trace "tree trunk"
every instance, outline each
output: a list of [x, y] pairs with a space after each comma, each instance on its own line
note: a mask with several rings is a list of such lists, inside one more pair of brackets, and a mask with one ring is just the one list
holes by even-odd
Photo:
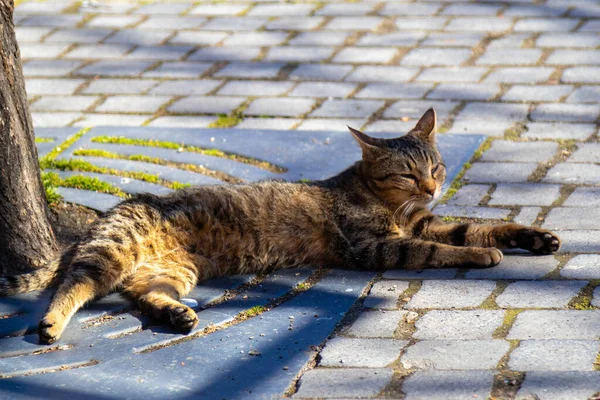
[[12, 0], [0, 0], [0, 198], [0, 274], [4, 275], [27, 271], [44, 266], [57, 252], [56, 240], [49, 221], [48, 210], [41, 181], [33, 128], [29, 111], [19, 51], [14, 31], [13, 14], [14, 4]]

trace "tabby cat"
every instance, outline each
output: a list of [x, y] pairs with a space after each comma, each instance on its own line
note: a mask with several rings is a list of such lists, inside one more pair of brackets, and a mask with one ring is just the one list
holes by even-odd
[[540, 254], [556, 252], [560, 246], [560, 239], [549, 231], [515, 224], [498, 225], [446, 224], [428, 210], [427, 205], [439, 195], [446, 175], [445, 166], [435, 145], [436, 115], [430, 108], [407, 135], [394, 139], [374, 139], [355, 129], [349, 128], [362, 150], [362, 159], [338, 175], [325, 180], [306, 183], [290, 183], [269, 181], [246, 185], [222, 185], [195, 187], [164, 196], [145, 194], [123, 201], [91, 226], [87, 234], [63, 254], [59, 260], [44, 269], [0, 280], [0, 294], [7, 295], [58, 285], [47, 312], [39, 324], [40, 342], [52, 343], [58, 339], [73, 314], [88, 301], [119, 288], [139, 305], [142, 311], [183, 331], [188, 331], [198, 324], [195, 311], [178, 301], [200, 281], [227, 274], [263, 273], [281, 268], [309, 265], [342, 265], [362, 269], [411, 269], [457, 267], [489, 267], [497, 265], [503, 259], [502, 248], [521, 248]]

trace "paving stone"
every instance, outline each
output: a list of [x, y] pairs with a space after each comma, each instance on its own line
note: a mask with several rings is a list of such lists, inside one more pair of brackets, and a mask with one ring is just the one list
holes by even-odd
[[484, 35], [480, 33], [460, 33], [430, 32], [427, 38], [420, 44], [424, 46], [445, 47], [472, 47], [477, 45], [483, 39]]
[[437, 65], [446, 66], [457, 66], [461, 64], [471, 57], [471, 49], [435, 48], [418, 48], [412, 50], [402, 58], [401, 63], [402, 65], [423, 66], [433, 66]]
[[470, 279], [499, 279], [522, 280], [529, 280], [538, 279], [543, 277], [552, 271], [558, 266], [559, 262], [552, 256], [513, 255], [505, 255], [502, 262], [497, 266], [485, 269], [471, 269], [465, 274], [465, 278]]
[[489, 397], [492, 389], [493, 379], [493, 373], [489, 371], [419, 371], [407, 378], [403, 384], [402, 388], [406, 395], [405, 400], [427, 399], [430, 400], [458, 400], [476, 398], [484, 399]]
[[459, 117], [467, 119], [476, 120], [477, 119], [496, 122], [507, 121], [515, 122], [524, 120], [527, 116], [528, 112], [528, 106], [523, 104], [504, 104], [488, 103], [474, 102], [472, 103], [468, 103], [459, 115]]
[[429, 93], [427, 97], [433, 99], [471, 100], [488, 100], [496, 96], [500, 91], [499, 85], [493, 84], [484, 84], [462, 83], [441, 83], [433, 91]]
[[409, 369], [415, 368], [419, 369], [448, 370], [476, 370], [495, 369], [500, 360], [510, 347], [509, 343], [503, 340], [423, 340], [409, 347], [402, 357], [401, 360], [403, 367]]
[[76, 74], [80, 75], [105, 76], [137, 76], [152, 65], [152, 62], [148, 61], [97, 61], [82, 68], [76, 71]]
[[112, 96], [107, 99], [100, 105], [96, 107], [96, 111], [101, 112], [120, 112], [143, 113], [147, 113], [152, 114], [158, 110], [163, 105], [168, 102], [171, 98], [170, 96], [158, 96]]
[[133, 51], [126, 55], [125, 59], [140, 60], [156, 60], [160, 61], [173, 60], [179, 60], [192, 51], [195, 47], [191, 46], [139, 46]]
[[333, 58], [332, 62], [341, 63], [386, 63], [392, 60], [398, 52], [395, 48], [385, 47], [371, 47], [367, 48], [359, 47], [345, 47]]
[[[136, 29], [143, 30], [167, 30], [190, 29], [196, 29], [206, 22], [206, 18], [200, 17], [188, 17], [169, 15], [152, 15], [140, 24], [136, 25]], [[215, 18], [209, 22], [211, 23], [218, 18]], [[244, 21], [238, 21], [245, 24], [245, 18]], [[207, 30], [206, 25], [203, 29]]]
[[191, 6], [187, 4], [174, 4], [145, 4], [140, 7], [133, 12], [135, 14], [144, 14], [148, 15], [159, 14], [159, 15], [166, 14], [171, 14], [176, 15], [181, 13], [191, 8]]
[[532, 65], [537, 63], [542, 54], [542, 49], [497, 49], [493, 48], [488, 50], [477, 60], [476, 64], [481, 65]]
[[423, 15], [421, 16], [433, 15], [437, 13], [441, 7], [441, 4], [423, 3], [418, 3], [410, 4], [395, 2], [387, 2], [384, 6], [379, 12], [382, 15]]
[[[557, 102], [563, 97], [569, 95], [573, 90], [573, 86], [567, 85], [539, 85], [535, 86], [515, 85], [502, 97], [502, 101], [513, 101], [530, 102], [534, 101]], [[578, 89], [570, 98], [571, 98], [580, 90]]]
[[26, 88], [28, 96], [35, 95], [71, 95], [73, 92], [86, 81], [82, 79], [26, 79]]
[[479, 218], [486, 219], [502, 219], [507, 218], [510, 213], [510, 210], [506, 209], [483, 207], [469, 206], [460, 206], [445, 204], [436, 205], [434, 212], [438, 215], [453, 217]]
[[190, 16], [191, 15], [222, 16], [232, 16], [237, 15], [248, 9], [249, 6], [245, 4], [206, 4], [204, 3], [189, 11]]
[[208, 96], [204, 97], [198, 96], [191, 96], [177, 101], [168, 107], [169, 112], [182, 113], [201, 113], [228, 114], [241, 105], [245, 101], [245, 97], [224, 97]]
[[510, 34], [503, 35], [491, 41], [488, 46], [488, 49], [497, 48], [520, 48], [524, 45], [525, 41], [532, 37], [532, 33], [516, 33]]
[[340, 32], [318, 31], [311, 32], [301, 32], [297, 35], [287, 42], [291, 45], [312, 45], [335, 46], [344, 44], [345, 40], [350, 36], [350, 32]]
[[204, 128], [208, 127], [213, 122], [217, 120], [217, 118], [212, 116], [162, 116], [151, 121], [147, 126], [154, 127], [166, 127], [189, 128]]
[[514, 222], [520, 224], [528, 226], [533, 225], [537, 221], [537, 217], [540, 213], [542, 211], [541, 207], [522, 207], [518, 214], [514, 218]]
[[487, 68], [459, 67], [454, 67], [450, 68], [430, 68], [426, 69], [415, 79], [416, 81], [433, 82], [478, 82], [487, 71]]
[[119, 31], [104, 41], [105, 43], [122, 44], [131, 44], [143, 46], [147, 46], [158, 45], [165, 41], [171, 34], [169, 31], [142, 31], [134, 29], [124, 29]]
[[98, 79], [92, 81], [86, 88], [81, 91], [81, 93], [92, 94], [139, 94], [157, 85], [158, 82], [153, 80], [143, 80], [121, 79]]
[[510, 19], [482, 18], [453, 18], [450, 22], [444, 29], [448, 31], [470, 31], [493, 32], [501, 32], [510, 29], [512, 22]]
[[309, 14], [316, 6], [312, 4], [259, 4], [252, 8], [246, 15], [251, 16], [265, 16], [269, 17], [278, 16], [304, 16]]
[[600, 45], [600, 38], [598, 35], [587, 33], [576, 33], [571, 32], [567, 33], [549, 33], [540, 35], [536, 41], [536, 45], [539, 47], [544, 47], [555, 48], [559, 47], [574, 48], [580, 47], [585, 48], [593, 48]]
[[189, 61], [249, 61], [258, 57], [261, 51], [260, 47], [245, 47], [241, 48], [235, 47], [205, 47], [198, 50], [186, 58]]
[[503, 7], [499, 5], [483, 4], [478, 4], [452, 4], [446, 7], [441, 13], [441, 15], [449, 15], [458, 16], [462, 15], [483, 16], [496, 16], [497, 12]]
[[305, 62], [314, 62], [323, 61], [330, 58], [334, 51], [334, 47], [321, 47], [299, 46], [282, 46], [280, 47], [271, 47], [266, 55], [265, 59], [271, 61]]
[[447, 133], [454, 134], [482, 134], [488, 136], [503, 136], [507, 129], [509, 129], [514, 126], [514, 122], [508, 121], [493, 121], [493, 123], [480, 119], [474, 120], [457, 117], [452, 126]]
[[600, 32], [600, 21], [596, 20], [591, 20], [586, 22], [585, 22], [579, 30], [581, 32]]
[[592, 306], [599, 308], [600, 308], [600, 287], [596, 287], [596, 289], [594, 290], [592, 302], [591, 301]]
[[485, 82], [512, 83], [535, 83], [546, 82], [550, 77], [554, 70], [553, 68], [545, 67], [519, 67], [515, 68], [501, 68], [494, 71], [484, 80]]
[[405, 281], [395, 281], [383, 280], [385, 281], [380, 281], [374, 284], [364, 302], [364, 307], [369, 308], [384, 309], [388, 310], [397, 309], [397, 303], [400, 297], [405, 290], [408, 289], [409, 283]]
[[596, 340], [598, 336], [598, 327], [600, 324], [600, 310], [526, 310], [518, 315], [507, 337], [508, 340], [517, 339], [573, 339]]
[[354, 67], [347, 65], [310, 64], [302, 64], [289, 74], [290, 79], [295, 80], [318, 80], [337, 81], [341, 81]]
[[140, 22], [143, 18], [142, 16], [128, 15], [98, 15], [87, 22], [86, 27], [93, 27], [116, 28], [123, 28], [135, 25]]
[[502, 323], [504, 318], [505, 312], [501, 310], [432, 310], [423, 315], [415, 324], [417, 329], [413, 336], [416, 339], [457, 339], [461, 340], [478, 339], [491, 339], [494, 332]]
[[562, 77], [562, 81], [570, 83], [575, 82], [592, 83], [596, 83], [600, 82], [600, 67], [583, 67], [575, 66], [577, 67], [568, 68], [564, 70]]
[[253, 101], [248, 108], [244, 112], [244, 114], [249, 115], [287, 116], [292, 117], [300, 116], [309, 112], [312, 108], [315, 102], [315, 99], [297, 98], [261, 98]]
[[396, 329], [408, 312], [406, 311], [370, 311], [368, 312], [362, 312], [356, 320], [343, 332], [348, 335], [358, 337], [385, 338], [392, 338]]
[[367, 16], [362, 16], [360, 17], [334, 17], [323, 29], [331, 30], [354, 31], [367, 31], [375, 29], [382, 23], [383, 19], [379, 17]]
[[518, 32], [522, 31], [543, 32], [548, 31], [570, 31], [578, 25], [580, 21], [577, 19], [555, 18], [550, 18], [546, 19], [542, 18], [527, 18], [519, 20], [515, 25], [514, 30]]
[[564, 253], [571, 252], [586, 253], [593, 252], [597, 252], [600, 247], [600, 230], [564, 230], [560, 232], [561, 239], [563, 242], [560, 251]]
[[198, 79], [194, 80], [177, 80], [163, 81], [148, 92], [153, 95], [175, 95], [179, 96], [192, 95], [203, 95], [209, 93], [222, 84], [222, 81], [217, 80]]
[[280, 63], [253, 63], [233, 62], [213, 75], [216, 77], [226, 77], [249, 78], [272, 78], [277, 76], [284, 64]]
[[44, 96], [30, 106], [30, 110], [35, 111], [82, 111], [93, 105], [100, 97], [94, 96], [67, 96], [69, 97]]
[[34, 42], [39, 42], [54, 29], [50, 27], [15, 27], [15, 32], [18, 43]]
[[83, 16], [74, 14], [61, 14], [59, 15], [33, 15], [28, 17], [20, 23], [23, 26], [51, 27], [58, 27], [62, 28], [69, 27], [74, 27], [82, 21]]
[[84, 119], [74, 123], [73, 126], [85, 127], [100, 126], [116, 126], [120, 127], [127, 126], [141, 126], [148, 118], [148, 116], [111, 114], [84, 114]]
[[552, 123], [528, 123], [525, 126], [526, 131], [520, 135], [523, 138], [548, 139], [570, 139], [572, 140], [583, 141], [589, 138], [596, 131], [596, 126], [592, 124], [574, 124]]
[[103, 4], [93, 3], [84, 3], [79, 7], [78, 12], [86, 14], [125, 14], [137, 7], [133, 4], [105, 3]]
[[441, 30], [447, 22], [448, 18], [444, 17], [423, 17], [414, 16], [410, 17], [403, 17], [395, 18], [396, 27], [398, 30], [411, 31], [422, 31]]
[[556, 153], [558, 149], [558, 144], [551, 142], [517, 142], [501, 140], [495, 140], [490, 149], [482, 154], [481, 161], [491, 161], [534, 162], [542, 162], [550, 160]]
[[266, 28], [268, 30], [291, 30], [296, 31], [311, 30], [316, 28], [322, 24], [326, 19], [322, 17], [299, 17], [280, 17], [267, 23]]
[[591, 230], [600, 228], [600, 209], [589, 207], [576, 208], [574, 207], [568, 208], [558, 207], [553, 209], [552, 209], [546, 218], [543, 226], [547, 229], [589, 229]]
[[438, 280], [441, 279], [451, 279], [455, 277], [457, 269], [453, 268], [445, 268], [443, 269], [434, 269], [412, 270], [402, 270], [398, 269], [385, 271], [382, 275], [383, 279], [417, 279], [415, 280], [434, 279]]
[[370, 133], [381, 132], [387, 132], [406, 133], [410, 131], [414, 127], [415, 123], [410, 121], [406, 122], [402, 121], [390, 120], [378, 120], [368, 125], [367, 129]]
[[414, 46], [427, 35], [422, 32], [398, 31], [400, 32], [395, 32], [383, 34], [375, 33], [367, 33], [360, 38], [356, 44], [358, 46]]
[[409, 342], [405, 340], [385, 339], [362, 339], [337, 337], [328, 341], [325, 347], [320, 353], [321, 359], [318, 365], [329, 367], [356, 367], [379, 368], [385, 367], [391, 364], [399, 357], [402, 350]]
[[232, 95], [255, 96], [275, 96], [280, 95], [290, 90], [293, 85], [292, 82], [255, 81], [230, 81], [223, 86], [218, 92], [219, 95]]
[[369, 83], [366, 87], [357, 93], [354, 97], [359, 98], [395, 99], [401, 98], [406, 99], [412, 98], [417, 99], [421, 98], [431, 89], [432, 85], [424, 83]]
[[554, 65], [591, 65], [600, 64], [600, 51], [588, 50], [555, 50], [550, 56], [546, 62], [547, 64]]
[[548, 172], [543, 180], [545, 182], [575, 184], [600, 184], [600, 166], [593, 164], [561, 163], [551, 168]]
[[44, 127], [63, 127], [68, 125], [77, 119], [81, 117], [81, 113], [68, 113], [46, 112], [36, 112], [32, 111], [31, 113], [33, 125], [37, 128]]
[[508, 366], [511, 370], [520, 371], [593, 371], [594, 364], [596, 356], [600, 349], [600, 345], [598, 341], [573, 340], [525, 340], [511, 353]]
[[62, 13], [62, 10], [67, 6], [67, 2], [64, 2], [64, 4], [48, 3], [28, 2], [30, 3], [18, 4], [17, 13], [24, 14], [58, 14]]
[[315, 15], [337, 16], [346, 15], [365, 15], [373, 11], [375, 7], [375, 4], [363, 3], [341, 3], [337, 4], [327, 4], [322, 7], [315, 12]]
[[567, 161], [569, 162], [594, 163], [600, 163], [600, 154], [598, 153], [600, 150], [600, 144], [596, 143], [583, 143], [576, 146], [578, 147], [572, 155]]
[[215, 32], [193, 31], [180, 31], [172, 38], [169, 41], [170, 44], [178, 44], [200, 46], [210, 46], [215, 45], [221, 42], [230, 35], [224, 32]]
[[296, 86], [289, 96], [308, 97], [331, 97], [344, 98], [354, 91], [357, 85], [352, 83], [324, 82], [302, 82]]
[[429, 308], [456, 308], [477, 307], [489, 296], [496, 287], [495, 282], [485, 281], [424, 281], [421, 288], [404, 307], [410, 309]]
[[448, 202], [449, 205], [462, 206], [477, 206], [484, 197], [488, 194], [491, 185], [472, 184], [474, 185], [466, 185], [458, 190], [456, 193]]
[[70, 59], [84, 59], [89, 60], [120, 59], [135, 46], [129, 45], [101, 44], [99, 45], [80, 45], [67, 53], [63, 58]]
[[510, 5], [504, 12], [504, 16], [517, 17], [530, 17], [561, 16], [565, 14], [568, 10], [568, 6], [561, 4], [554, 4], [544, 5], [540, 4], [530, 5], [524, 4], [522, 5]]
[[430, 108], [434, 108], [437, 114], [438, 122], [447, 118], [450, 113], [456, 108], [459, 103], [450, 101], [422, 100], [401, 100], [394, 103], [384, 111], [384, 118], [407, 118], [414, 119], [416, 121]]
[[225, 40], [223, 44], [225, 46], [272, 46], [282, 44], [288, 36], [288, 32], [278, 31], [266, 31], [264, 32], [245, 32], [235, 33]]
[[289, 130], [300, 123], [302, 120], [298, 119], [286, 118], [246, 118], [242, 121], [236, 125], [236, 128], [243, 129], [262, 129], [285, 130]]
[[45, 43], [84, 43], [95, 44], [101, 41], [114, 31], [110, 29], [102, 29], [61, 29], [54, 32], [45, 39]]
[[22, 60], [33, 59], [52, 59], [57, 58], [68, 49], [69, 46], [65, 44], [50, 44], [46, 43], [42, 44], [37, 44], [25, 43], [19, 46]]
[[355, 127], [359, 129], [366, 123], [367, 119], [350, 119], [346, 118], [340, 119], [334, 119], [330, 118], [326, 119], [318, 119], [304, 119], [302, 123], [297, 127], [297, 130], [306, 131], [336, 131], [347, 132], [348, 130], [347, 125]]
[[169, 78], [196, 78], [202, 75], [212, 67], [212, 63], [204, 62], [163, 62], [160, 66], [144, 73], [144, 77]]
[[51, 77], [64, 76], [68, 75], [82, 64], [80, 61], [62, 60], [34, 60], [23, 63], [23, 73], [25, 77], [30, 77], [37, 76], [44, 77], [42, 76]]
[[541, 104], [530, 114], [533, 121], [550, 121], [573, 122], [591, 122], [595, 121], [600, 113], [600, 105], [566, 104]]
[[371, 66], [364, 65], [356, 67], [356, 69], [345, 78], [346, 81], [361, 82], [406, 82], [412, 79], [419, 71], [417, 68], [408, 67], [386, 66]]
[[293, 397], [298, 398], [331, 397], [337, 398], [342, 397], [358, 397], [369, 398], [375, 396], [381, 391], [391, 382], [393, 374], [393, 370], [380, 368], [376, 369], [324, 369], [320, 368], [307, 371], [303, 375], [300, 380], [298, 391]]
[[600, 102], [600, 88], [596, 87], [587, 86], [581, 87], [576, 90], [568, 97], [567, 102], [572, 103], [596, 103]]
[[530, 282], [519, 282], [511, 283], [496, 299], [496, 303], [503, 308], [562, 308], [566, 307], [571, 299], [576, 296], [579, 292], [587, 283], [580, 281], [532, 281]]
[[334, 100], [326, 100], [319, 108], [311, 113], [311, 117], [353, 117], [355, 118], [368, 117], [384, 106], [384, 101], [370, 100]]
[[562, 206], [565, 207], [600, 207], [600, 188], [584, 187], [577, 187], [571, 195], [567, 199]]
[[537, 163], [481, 163], [479, 162], [474, 164], [466, 173], [464, 179], [465, 181], [473, 183], [516, 183], [527, 182], [527, 178], [537, 169]]
[[567, 278], [578, 279], [600, 279], [600, 255], [592, 254], [587, 254], [585, 255], [579, 255], [569, 260], [565, 266], [560, 271], [560, 275]]
[[526, 378], [517, 394], [517, 400], [526, 400], [531, 399], [533, 395], [541, 399], [554, 400], [591, 399], [600, 389], [600, 372], [596, 371], [592, 372], [569, 371], [565, 372], [545, 372], [531, 372], [526, 374]]

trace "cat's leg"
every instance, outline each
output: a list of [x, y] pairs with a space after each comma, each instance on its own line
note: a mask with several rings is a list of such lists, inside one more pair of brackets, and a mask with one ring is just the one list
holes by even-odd
[[504, 224], [498, 225], [465, 223], [461, 224], [447, 224], [429, 212], [421, 211], [411, 219], [411, 225], [412, 235], [421, 239], [459, 246], [495, 247], [500, 249], [513, 248], [521, 248], [537, 254], [548, 254], [555, 253], [560, 248], [561, 242], [559, 237], [551, 231], [535, 227], [530, 227], [517, 224]]
[[500, 263], [503, 257], [502, 252], [496, 248], [460, 247], [417, 239], [397, 238], [390, 238], [381, 240], [374, 239], [361, 241], [354, 249], [354, 258], [359, 267], [374, 269], [410, 269], [463, 267], [478, 268], [492, 267]]
[[194, 328], [198, 323], [198, 318], [194, 310], [180, 302], [179, 299], [189, 293], [196, 284], [198, 279], [197, 268], [191, 260], [182, 252], [180, 260], [176, 262], [162, 260], [140, 266], [136, 272], [124, 285], [124, 293], [134, 299], [138, 304], [141, 310], [155, 319], [162, 322], [169, 323], [177, 329], [185, 332]]

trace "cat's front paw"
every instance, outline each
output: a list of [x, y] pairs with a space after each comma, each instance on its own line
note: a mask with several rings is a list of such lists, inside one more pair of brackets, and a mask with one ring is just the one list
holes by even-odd
[[57, 319], [50, 315], [46, 315], [39, 323], [38, 328], [38, 332], [40, 343], [45, 344], [51, 344], [58, 340], [63, 330], [62, 324], [59, 323]]
[[169, 308], [170, 321], [173, 327], [183, 332], [189, 332], [198, 325], [199, 321], [196, 312], [192, 309], [184, 305], [174, 306]]
[[517, 234], [517, 238], [509, 243], [515, 247], [519, 247], [537, 254], [551, 254], [557, 252], [561, 246], [561, 242], [560, 238], [550, 231], [533, 227], [521, 229]]

